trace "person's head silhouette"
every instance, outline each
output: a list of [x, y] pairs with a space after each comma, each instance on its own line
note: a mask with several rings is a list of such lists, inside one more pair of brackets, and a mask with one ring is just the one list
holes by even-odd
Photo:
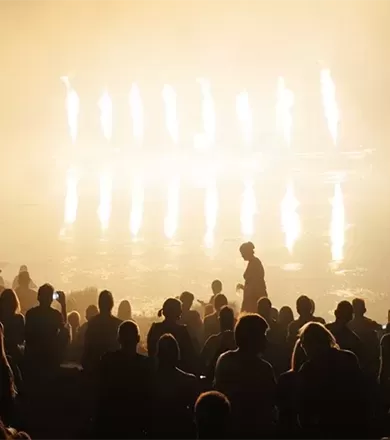
[[118, 329], [118, 341], [121, 347], [124, 351], [135, 353], [137, 348], [137, 346], [140, 341], [140, 333], [138, 325], [134, 321], [128, 320], [121, 323]]
[[313, 322], [309, 322], [302, 327], [299, 332], [299, 338], [301, 342], [303, 348], [306, 354], [310, 358], [315, 358], [333, 348], [339, 348], [334, 337], [330, 331], [326, 327], [321, 324]]
[[215, 296], [214, 303], [214, 307], [217, 313], [219, 312], [222, 307], [228, 305], [228, 301], [226, 296], [223, 294], [218, 294]]
[[288, 328], [287, 327], [294, 319], [294, 317], [292, 309], [288, 306], [284, 306], [280, 309], [278, 317], [278, 323], [284, 327]]
[[341, 324], [346, 325], [352, 320], [353, 316], [353, 308], [351, 304], [347, 301], [340, 301], [342, 302], [338, 303], [337, 307], [334, 313], [335, 313], [336, 322], [340, 323]]
[[93, 304], [91, 305], [89, 305], [86, 310], [85, 315], [86, 320], [89, 321], [95, 316], [99, 314], [99, 310], [97, 306]]
[[76, 311], [72, 311], [68, 313], [68, 322], [71, 327], [75, 329], [77, 329], [79, 326], [80, 328], [80, 320], [81, 322], [80, 314]]
[[242, 244], [239, 249], [242, 257], [245, 261], [250, 261], [254, 256], [255, 245], [251, 242], [246, 242]]
[[16, 314], [14, 313], [19, 313], [20, 309], [20, 305], [18, 297], [14, 291], [14, 290], [10, 289], [6, 289], [1, 293], [0, 300], [0, 316], [10, 316]]
[[234, 327], [235, 318], [234, 317], [234, 312], [232, 308], [228, 306], [223, 306], [220, 310], [218, 315], [219, 319], [221, 332], [231, 330], [229, 331], [233, 331]]
[[211, 285], [211, 288], [214, 296], [222, 292], [222, 282], [219, 280], [217, 279], [213, 281]]
[[218, 439], [227, 438], [230, 429], [231, 407], [229, 400], [225, 395], [217, 391], [209, 391], [201, 394], [197, 399], [194, 410], [197, 429], [197, 435], [199, 439]]
[[22, 287], [26, 288], [28, 287], [31, 280], [29, 273], [26, 271], [22, 271], [19, 273], [18, 280], [19, 286]]
[[263, 351], [264, 351], [266, 344], [266, 332], [268, 329], [268, 324], [262, 317], [257, 314], [245, 314], [239, 318], [235, 328], [235, 338], [236, 344], [239, 350], [248, 354], [257, 355]]
[[257, 305], [257, 310], [258, 314], [264, 318], [267, 322], [270, 320], [271, 316], [272, 304], [268, 297], [262, 297], [258, 300]]
[[98, 300], [98, 305], [100, 314], [105, 315], [110, 315], [114, 306], [114, 301], [113, 296], [111, 292], [107, 290], [103, 290], [100, 294]]
[[313, 306], [311, 301], [309, 297], [302, 295], [297, 299], [296, 306], [297, 312], [299, 316], [305, 319], [311, 318], [312, 314]]
[[366, 312], [366, 308], [364, 299], [359, 298], [355, 298], [352, 302], [353, 312], [354, 316], [357, 317], [362, 317], [364, 316]]
[[119, 305], [118, 308], [118, 312], [117, 317], [123, 321], [130, 320], [131, 320], [132, 316], [132, 310], [130, 302], [127, 300], [122, 300]]
[[40, 305], [40, 306], [48, 308], [51, 306], [53, 299], [54, 289], [52, 285], [48, 283], [46, 283], [39, 287], [38, 291], [38, 295], [37, 298]]
[[194, 296], [191, 292], [185, 291], [183, 292], [182, 292], [180, 296], [180, 300], [182, 303], [182, 311], [185, 312], [189, 311], [191, 308], [193, 304], [194, 300]]
[[163, 334], [160, 338], [157, 344], [157, 358], [159, 367], [169, 368], [173, 368], [177, 366], [180, 358], [180, 349], [178, 344], [176, 340], [172, 334]]
[[182, 304], [180, 300], [175, 298], [169, 298], [164, 302], [163, 307], [158, 313], [158, 317], [164, 316], [165, 320], [172, 323], [176, 323], [180, 318], [182, 313]]

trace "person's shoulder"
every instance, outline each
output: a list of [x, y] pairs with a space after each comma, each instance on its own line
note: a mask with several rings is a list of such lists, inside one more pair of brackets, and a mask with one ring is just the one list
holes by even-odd
[[299, 319], [296, 319], [294, 320], [288, 324], [288, 330], [291, 334], [291, 332], [295, 332], [297, 333], [300, 327], [300, 324]]
[[156, 330], [162, 327], [163, 326], [163, 322], [153, 322], [150, 327], [150, 330]]
[[100, 315], [98, 314], [94, 316], [87, 322], [86, 322], [88, 330], [94, 327], [100, 323]]
[[136, 358], [137, 358], [139, 363], [143, 369], [149, 373], [154, 373], [156, 368], [156, 364], [154, 359], [146, 355], [139, 353], [137, 353]]
[[390, 337], [390, 333], [386, 333], [381, 337], [380, 342], [381, 345], [386, 345], [389, 341]]
[[48, 314], [49, 312], [55, 319], [59, 319], [62, 320], [62, 316], [61, 312], [51, 307], [48, 310]]
[[123, 356], [120, 350], [115, 350], [117, 351], [109, 351], [103, 354], [100, 359], [100, 363], [103, 367], [107, 367], [110, 368], [110, 366], [121, 365], [123, 364]]
[[218, 363], [228, 363], [233, 360], [237, 357], [237, 350], [228, 350], [219, 356], [218, 361]]
[[219, 340], [220, 334], [215, 334], [210, 336], [209, 336], [205, 342], [204, 346], [209, 345], [215, 343], [218, 338]]
[[258, 366], [264, 370], [264, 371], [268, 373], [268, 372], [273, 374], [274, 370], [272, 365], [266, 360], [260, 357], [258, 357]]
[[338, 357], [344, 361], [351, 364], [351, 365], [355, 365], [358, 366], [359, 364], [358, 358], [357, 358], [356, 354], [349, 350], [339, 349], [334, 349], [334, 353], [337, 353]]
[[324, 325], [326, 324], [325, 320], [321, 317], [319, 317], [313, 316], [313, 322], [319, 323]]
[[40, 313], [40, 309], [39, 306], [35, 306], [37, 307], [29, 308], [31, 309], [27, 310], [25, 318], [31, 318], [35, 316]]
[[192, 382], [197, 381], [197, 377], [194, 374], [186, 372], [178, 368], [176, 370], [180, 375], [182, 379], [188, 381], [188, 382]]
[[213, 322], [211, 321], [215, 320], [217, 315], [215, 311], [212, 314], [208, 315], [204, 318], [204, 322], [205, 324], [208, 323]]
[[122, 324], [123, 321], [119, 318], [113, 315], [111, 317], [112, 322], [116, 325], [119, 326], [121, 324]]
[[367, 317], [364, 317], [364, 321], [366, 324], [370, 329], [371, 330], [377, 330], [381, 328], [381, 325], [379, 324], [375, 321]]
[[325, 324], [325, 327], [330, 331], [334, 330], [335, 328], [335, 324], [336, 323], [333, 322]]
[[24, 323], [25, 319], [24, 315], [20, 313], [16, 313], [18, 314], [15, 314], [15, 321], [19, 323]]
[[101, 361], [105, 362], [115, 360], [122, 357], [122, 354], [120, 350], [115, 350], [117, 351], [108, 351], [104, 353], [101, 357]]

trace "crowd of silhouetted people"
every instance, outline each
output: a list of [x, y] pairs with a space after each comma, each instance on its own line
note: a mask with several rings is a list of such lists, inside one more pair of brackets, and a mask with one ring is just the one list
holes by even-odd
[[[106, 289], [99, 294], [98, 303], [87, 306], [84, 320], [75, 309], [68, 313], [66, 295], [46, 283], [37, 289], [24, 266], [10, 288], [0, 287], [0, 363], [1, 375], [0, 398], [0, 438], [136, 438], [224, 439], [229, 438], [382, 438], [390, 435], [390, 326], [383, 326], [366, 317], [365, 301], [360, 298], [339, 302], [334, 313], [334, 321], [329, 323], [315, 314], [315, 304], [311, 298], [301, 295], [296, 301], [296, 312], [287, 306], [276, 309], [267, 295], [256, 300], [256, 313], [236, 312], [223, 292], [222, 281], [212, 281], [209, 302], [195, 301], [194, 295], [187, 291], [166, 300], [143, 341], [129, 301], [122, 301], [114, 315], [114, 296]], [[257, 290], [266, 293], [265, 284]]]

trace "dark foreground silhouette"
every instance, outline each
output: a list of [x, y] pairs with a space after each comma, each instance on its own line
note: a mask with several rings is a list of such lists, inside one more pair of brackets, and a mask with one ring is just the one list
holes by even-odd
[[297, 319], [288, 305], [276, 310], [267, 294], [262, 265], [253, 254], [253, 245], [247, 243], [240, 250], [248, 265], [245, 277], [243, 308], [253, 312], [239, 314], [229, 305], [219, 280], [212, 282], [212, 296], [209, 302], [195, 301], [195, 296], [187, 291], [176, 297], [168, 298], [142, 340], [139, 327], [132, 317], [131, 303], [122, 301], [116, 317], [114, 296], [107, 290], [100, 292], [97, 305], [93, 303], [85, 310], [67, 312], [66, 295], [46, 283], [35, 292], [31, 287], [28, 271], [21, 271], [17, 279], [18, 290], [24, 294], [23, 304], [30, 304], [25, 313], [15, 289], [3, 289], [0, 296], [0, 438], [29, 438], [26, 432], [33, 438], [197, 438], [201, 439], [248, 438], [379, 438], [390, 435], [390, 333], [368, 317], [364, 300], [340, 301], [335, 310], [335, 321], [328, 323], [314, 315], [315, 303], [306, 296], [299, 297], [296, 303]]

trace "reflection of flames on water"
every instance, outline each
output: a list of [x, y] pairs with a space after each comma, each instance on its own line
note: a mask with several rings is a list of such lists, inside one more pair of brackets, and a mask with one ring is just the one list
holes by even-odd
[[132, 184], [131, 200], [130, 229], [131, 233], [135, 238], [138, 234], [142, 224], [144, 204], [144, 183], [142, 177], [138, 175], [134, 177]]
[[168, 187], [167, 212], [164, 221], [164, 231], [167, 238], [172, 239], [176, 232], [178, 224], [179, 207], [180, 189], [180, 179], [178, 176], [174, 176], [170, 181]]
[[102, 231], [106, 231], [108, 228], [111, 215], [112, 191], [112, 174], [107, 170], [102, 172], [99, 179], [100, 187], [100, 201], [98, 209], [98, 215], [100, 222]]
[[341, 187], [340, 183], [336, 183], [334, 187], [334, 195], [331, 203], [332, 207], [332, 215], [330, 233], [331, 242], [332, 260], [336, 262], [342, 261], [344, 257], [345, 231], [345, 213], [343, 196]]

